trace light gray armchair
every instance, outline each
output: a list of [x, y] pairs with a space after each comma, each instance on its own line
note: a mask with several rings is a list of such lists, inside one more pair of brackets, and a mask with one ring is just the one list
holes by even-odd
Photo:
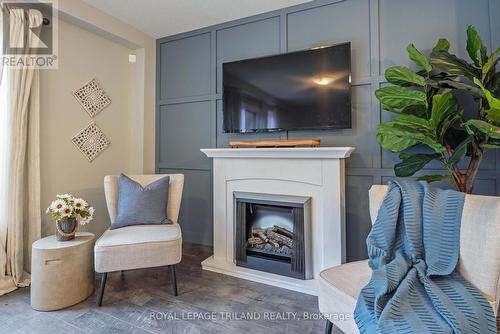
[[[173, 293], [177, 296], [177, 286], [175, 270], [175, 265], [181, 261], [182, 253], [182, 239], [181, 230], [178, 221], [184, 182], [184, 174], [167, 174], [170, 178], [168, 197], [167, 216], [174, 224], [150, 225], [141, 225], [129, 226], [105, 231], [103, 235], [96, 241], [94, 250], [95, 262], [95, 271], [102, 274], [98, 305], [101, 307], [108, 273], [110, 272], [161, 266], [170, 266], [173, 286]], [[111, 222], [117, 217], [118, 192], [118, 174], [104, 177], [104, 187], [107, 206]], [[144, 187], [166, 175], [129, 175], [129, 177]]]
[[[466, 195], [462, 215], [460, 235], [460, 251], [457, 271], [467, 280], [480, 290], [492, 307], [496, 316], [498, 312], [500, 295], [500, 198], [490, 196]], [[331, 334], [333, 323], [345, 333], [359, 333], [353, 317], [353, 314], [358, 296], [362, 287], [367, 284], [371, 276], [371, 271], [366, 260], [348, 263], [327, 269], [320, 273], [319, 288], [319, 310], [327, 319], [326, 333]], [[378, 185], [373, 185], [369, 191], [369, 201], [371, 221], [374, 223], [383, 200], [388, 190], [388, 186]]]

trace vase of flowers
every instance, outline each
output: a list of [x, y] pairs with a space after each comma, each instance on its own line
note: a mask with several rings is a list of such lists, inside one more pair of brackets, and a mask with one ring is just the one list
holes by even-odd
[[86, 201], [81, 198], [77, 198], [70, 194], [64, 194], [60, 195], [56, 195], [57, 199], [51, 203], [46, 212], [51, 214], [51, 220], [56, 224], [56, 239], [59, 241], [67, 241], [74, 238], [79, 225], [85, 225], [92, 221], [94, 214], [94, 208], [90, 206]]

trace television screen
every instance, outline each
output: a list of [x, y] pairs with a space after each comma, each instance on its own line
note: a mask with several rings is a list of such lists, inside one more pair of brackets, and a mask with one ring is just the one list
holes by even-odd
[[223, 124], [224, 132], [244, 132], [277, 131], [311, 129], [338, 129], [351, 127], [350, 60], [350, 42], [344, 44], [279, 55], [233, 62], [223, 64], [224, 107], [223, 114]]

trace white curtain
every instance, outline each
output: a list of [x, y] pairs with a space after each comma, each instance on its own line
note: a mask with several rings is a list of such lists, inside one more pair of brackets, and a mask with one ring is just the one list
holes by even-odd
[[[29, 285], [30, 281], [31, 243], [41, 236], [40, 184], [39, 121], [39, 70], [26, 67], [16, 69], [5, 67], [0, 72], [1, 76], [0, 85], [0, 142], [0, 296], [20, 287]], [[35, 15], [27, 15], [25, 11], [12, 9], [4, 5], [1, 9], [9, 14], [10, 22], [10, 38], [25, 40], [30, 37], [28, 26], [38, 26], [41, 18]]]

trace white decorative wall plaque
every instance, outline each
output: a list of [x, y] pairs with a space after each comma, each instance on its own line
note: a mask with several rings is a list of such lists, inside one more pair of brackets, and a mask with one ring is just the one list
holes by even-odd
[[111, 144], [109, 140], [102, 131], [97, 125], [97, 124], [93, 122], [82, 130], [76, 135], [72, 139], [73, 142], [78, 148], [87, 158], [91, 162], [103, 151]]
[[95, 78], [94, 78], [73, 93], [73, 94], [77, 100], [88, 114], [93, 118], [111, 103], [111, 99], [107, 95], [98, 83]]

